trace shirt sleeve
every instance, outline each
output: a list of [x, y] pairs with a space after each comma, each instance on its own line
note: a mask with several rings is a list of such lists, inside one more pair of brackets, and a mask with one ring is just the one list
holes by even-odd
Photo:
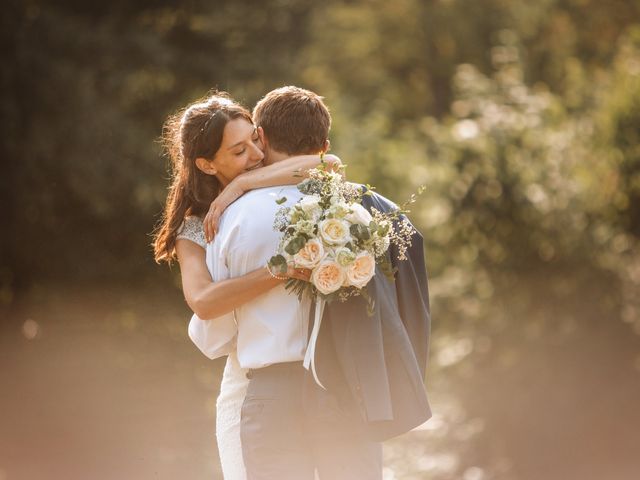
[[229, 354], [235, 347], [235, 341], [237, 333], [237, 328], [233, 312], [231, 312], [215, 319], [203, 320], [194, 314], [189, 322], [188, 333], [191, 340], [200, 350], [204, 355], [211, 359], [218, 358]]
[[[236, 348], [237, 326], [234, 311], [232, 311], [215, 319], [202, 319], [194, 314], [190, 321], [188, 331], [190, 339], [207, 357], [214, 359], [228, 354]], [[227, 243], [217, 239], [206, 245], [206, 263], [214, 281], [220, 281], [230, 278], [229, 270], [226, 263], [226, 257], [224, 253]]]

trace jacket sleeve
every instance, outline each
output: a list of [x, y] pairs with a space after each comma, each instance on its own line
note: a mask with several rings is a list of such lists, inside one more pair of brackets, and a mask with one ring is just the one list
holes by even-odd
[[[405, 252], [406, 260], [398, 260], [398, 246], [390, 244], [389, 252], [392, 265], [397, 270], [395, 276], [395, 284], [398, 307], [402, 322], [410, 340], [421, 374], [424, 380], [429, 350], [431, 322], [427, 271], [425, 260], [423, 235], [413, 226], [413, 234], [411, 238], [411, 244]], [[369, 208], [374, 207], [383, 212], [388, 212], [399, 208], [396, 204], [379, 194], [374, 193], [363, 197], [363, 206]]]
[[410, 245], [406, 252], [406, 260], [398, 260], [398, 249], [396, 245], [390, 245], [391, 263], [397, 269], [396, 276], [396, 290], [400, 315], [411, 342], [421, 373], [424, 379], [428, 358], [431, 322], [428, 283], [424, 252], [423, 236], [415, 228]]

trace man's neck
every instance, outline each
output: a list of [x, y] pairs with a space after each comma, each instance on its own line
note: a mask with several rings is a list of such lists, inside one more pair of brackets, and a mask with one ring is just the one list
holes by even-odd
[[268, 154], [269, 162], [269, 164], [273, 164], [291, 157], [295, 155], [290, 155], [286, 153], [270, 150]]

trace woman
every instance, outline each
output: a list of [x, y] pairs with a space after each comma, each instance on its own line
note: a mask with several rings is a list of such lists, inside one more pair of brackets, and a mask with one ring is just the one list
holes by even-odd
[[[217, 220], [226, 207], [247, 190], [268, 186], [298, 183], [305, 171], [318, 165], [320, 161], [319, 154], [294, 157], [263, 168], [262, 131], [254, 126], [249, 112], [222, 93], [216, 93], [179, 111], [167, 120], [163, 134], [164, 143], [172, 162], [172, 180], [161, 224], [155, 234], [154, 247], [156, 261], [171, 261], [177, 256], [180, 264], [184, 295], [189, 306], [200, 318], [215, 319], [260, 295], [289, 278], [308, 280], [309, 271], [289, 268], [284, 277], [272, 275], [266, 266], [243, 276], [214, 283], [205, 263], [205, 236], [211, 238]], [[224, 477], [228, 480], [245, 480], [245, 474], [240, 441], [240, 410], [248, 381], [234, 354], [230, 354], [226, 364], [217, 405], [217, 437]], [[330, 155], [324, 157], [330, 165], [340, 164], [338, 157]], [[201, 220], [208, 210], [209, 216], [206, 234]]]

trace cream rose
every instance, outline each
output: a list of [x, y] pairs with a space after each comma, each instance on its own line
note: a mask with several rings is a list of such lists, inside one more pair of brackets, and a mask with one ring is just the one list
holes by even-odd
[[331, 245], [342, 245], [346, 243], [350, 240], [349, 225], [347, 222], [334, 218], [330, 218], [319, 223], [319, 233], [326, 242]]
[[349, 284], [357, 288], [363, 288], [372, 278], [375, 272], [375, 259], [369, 252], [361, 252], [356, 257], [354, 261], [347, 268], [346, 274]]
[[321, 293], [326, 295], [334, 292], [342, 286], [346, 277], [344, 269], [336, 262], [332, 260], [324, 260], [313, 270], [311, 278], [312, 282]]
[[325, 254], [322, 242], [316, 238], [312, 238], [306, 242], [305, 246], [296, 254], [294, 255], [293, 259], [296, 265], [302, 267], [312, 269], [318, 264]]
[[353, 224], [360, 224], [364, 226], [369, 226], [369, 223], [373, 220], [371, 215], [361, 204], [355, 203], [349, 206], [351, 212], [345, 216], [345, 220]]

